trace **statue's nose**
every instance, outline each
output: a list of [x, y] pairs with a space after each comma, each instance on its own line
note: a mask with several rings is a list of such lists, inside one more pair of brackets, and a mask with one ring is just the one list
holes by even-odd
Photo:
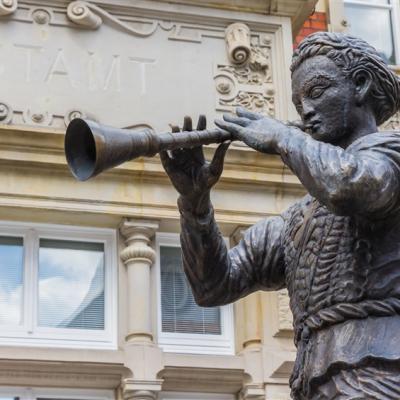
[[304, 101], [302, 105], [303, 112], [302, 113], [302, 117], [304, 122], [306, 122], [310, 120], [315, 114], [315, 109], [309, 103], [309, 102]]

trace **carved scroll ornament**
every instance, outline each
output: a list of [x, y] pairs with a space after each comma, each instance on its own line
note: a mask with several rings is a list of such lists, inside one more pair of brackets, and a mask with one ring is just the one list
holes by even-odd
[[226, 28], [225, 35], [225, 39], [227, 47], [228, 57], [230, 61], [234, 64], [244, 64], [249, 60], [251, 52], [250, 37], [250, 30], [248, 26], [242, 23], [235, 23], [230, 25]]
[[272, 79], [270, 52], [270, 36], [261, 34], [251, 38], [251, 50], [249, 59], [247, 63], [238, 65], [232, 64], [218, 64], [214, 78], [217, 97], [216, 109], [219, 111], [233, 111], [234, 107], [241, 106], [253, 111], [258, 112], [273, 116], [275, 112], [275, 91]]
[[16, 0], [0, 0], [0, 16], [4, 16], [9, 15], [15, 12], [18, 6], [18, 1]]
[[103, 18], [108, 20], [114, 23], [128, 33], [138, 37], [147, 37], [153, 34], [157, 28], [157, 21], [152, 22], [147, 30], [141, 30], [135, 29], [103, 9], [87, 1], [81, 1], [77, 0], [70, 3], [67, 10], [67, 15], [70, 20], [78, 25], [91, 29], [98, 29], [103, 22]]

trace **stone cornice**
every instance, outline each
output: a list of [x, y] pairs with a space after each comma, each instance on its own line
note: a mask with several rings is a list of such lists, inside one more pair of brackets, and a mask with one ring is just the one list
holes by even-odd
[[[206, 20], [207, 25], [211, 25], [224, 27], [234, 21], [247, 23], [253, 29], [274, 32], [280, 29], [285, 22], [280, 16], [266, 13], [257, 13], [256, 10], [242, 9], [238, 7], [213, 7], [210, 3], [199, 6], [198, 2], [172, 2], [148, 0], [136, 0], [133, 2], [130, 0], [88, 0], [87, 2], [99, 8], [104, 11], [116, 16], [126, 18], [139, 15], [145, 18], [159, 18], [165, 20], [172, 20], [177, 22], [196, 23], [203, 25]], [[54, 7], [66, 10], [71, 1], [63, 0], [19, 0], [19, 4], [23, 5], [32, 6]], [[77, 27], [74, 23], [70, 25]], [[242, 12], [247, 10], [249, 13]]]
[[[258, 20], [257, 13], [260, 17], [267, 15], [271, 17], [278, 17], [275, 22], [278, 26], [279, 16], [289, 17], [292, 21], [293, 31], [296, 32], [301, 26], [304, 21], [314, 8], [318, 0], [288, 0], [284, 1], [272, 0], [204, 0], [200, 2], [197, 0], [138, 0], [134, 2], [127, 0], [94, 0], [89, 2], [100, 7], [110, 12], [122, 15], [128, 15], [139, 12], [143, 16], [153, 17], [162, 14], [168, 17], [178, 20], [181, 15], [185, 14], [185, 20], [187, 21], [188, 15], [192, 14], [192, 20], [201, 22], [204, 17], [204, 13], [208, 14], [208, 23], [226, 23], [226, 15], [219, 14], [218, 11], [228, 10], [233, 12], [237, 12], [236, 20], [248, 20], [248, 16], [243, 13], [249, 13], [254, 16], [253, 21], [256, 25]], [[19, 3], [24, 4], [67, 7], [70, 1], [64, 0], [20, 0]], [[263, 17], [260, 21], [265, 27], [266, 21]], [[210, 14], [207, 9], [214, 9]], [[270, 19], [271, 24], [274, 24], [274, 20]]]
[[13, 360], [3, 360], [0, 360], [0, 385], [14, 386], [21, 385], [27, 386], [60, 387], [76, 387], [77, 385], [82, 388], [114, 389], [118, 387], [126, 371], [122, 364], [92, 363], [78, 362]]
[[[64, 154], [63, 145], [64, 137], [63, 132], [49, 129], [0, 125], [0, 219], [10, 220], [36, 217], [35, 221], [113, 227], [118, 225], [122, 217], [156, 219], [172, 225], [163, 226], [159, 229], [178, 230], [179, 213], [176, 204], [177, 195], [162, 167], [158, 157], [141, 159], [126, 163], [85, 183], [75, 181], [68, 170]], [[248, 149], [232, 146], [227, 155], [223, 176], [212, 194], [216, 217], [224, 234], [229, 236], [237, 225], [250, 225], [269, 215], [274, 215], [280, 212], [296, 199], [303, 195], [304, 190], [297, 180], [282, 163], [278, 157], [267, 156]], [[215, 149], [207, 147], [205, 156], [210, 159]], [[254, 203], [250, 208], [247, 199], [250, 194]]]

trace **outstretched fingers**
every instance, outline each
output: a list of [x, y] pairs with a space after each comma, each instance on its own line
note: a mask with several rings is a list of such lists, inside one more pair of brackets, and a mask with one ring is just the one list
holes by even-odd
[[245, 127], [251, 124], [252, 120], [242, 117], [237, 117], [231, 114], [224, 114], [223, 117], [224, 120], [228, 122], [234, 123], [241, 126]]
[[189, 116], [185, 116], [182, 130], [185, 131], [192, 131], [193, 129], [192, 125], [193, 127], [192, 118]]
[[197, 126], [197, 130], [201, 131], [206, 129], [207, 123], [206, 116], [203, 114], [202, 113], [199, 117]]
[[242, 107], [238, 107], [237, 109], [236, 107], [236, 114], [240, 117], [247, 118], [251, 120], [258, 120], [263, 118], [263, 115], [261, 114], [252, 112]]
[[215, 124], [220, 128], [233, 134], [236, 139], [242, 140], [242, 139], [245, 135], [245, 128], [241, 126], [234, 123], [229, 122], [221, 120], [215, 120]]

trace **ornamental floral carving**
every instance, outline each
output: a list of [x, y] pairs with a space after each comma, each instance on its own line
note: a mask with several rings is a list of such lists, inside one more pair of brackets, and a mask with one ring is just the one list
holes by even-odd
[[265, 35], [252, 36], [251, 43], [251, 52], [248, 62], [240, 65], [222, 64], [217, 65], [216, 72], [214, 77], [217, 94], [217, 100], [216, 109], [219, 111], [233, 111], [235, 107], [242, 106], [250, 110], [273, 116], [275, 112], [274, 88], [272, 80], [272, 75], [270, 53], [270, 39]]

